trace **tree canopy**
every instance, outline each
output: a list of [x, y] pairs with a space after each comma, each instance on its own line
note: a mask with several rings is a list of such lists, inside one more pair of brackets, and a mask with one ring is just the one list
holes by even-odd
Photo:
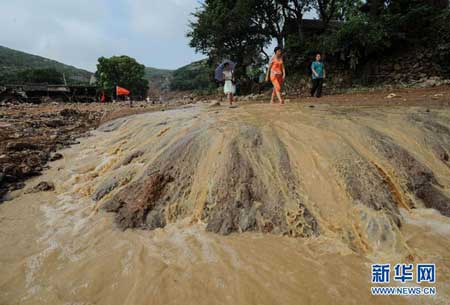
[[53, 68], [49, 68], [47, 69], [29, 69], [22, 71], [18, 74], [18, 78], [21, 82], [26, 83], [37, 83], [60, 84], [64, 84], [64, 79], [62, 73]]
[[100, 87], [107, 92], [113, 92], [116, 86], [120, 86], [126, 88], [131, 91], [131, 95], [143, 97], [146, 95], [148, 88], [148, 82], [145, 78], [145, 66], [139, 63], [133, 58], [126, 56], [114, 56], [110, 58], [100, 57], [98, 60], [96, 75], [97, 80]]
[[[449, 0], [282, 0], [206, 0], [194, 14], [188, 35], [192, 47], [208, 56], [210, 63], [216, 64], [221, 60], [226, 58], [236, 61], [242, 69], [236, 74], [247, 77], [248, 66], [260, 65], [262, 58], [267, 62], [269, 55], [265, 51], [269, 45], [276, 43], [285, 48], [288, 67], [296, 71], [307, 62], [308, 56], [317, 51], [322, 51], [335, 60], [355, 70], [362, 66], [369, 58], [380, 56], [393, 49], [419, 45], [428, 47], [441, 53], [435, 57], [444, 58], [449, 52], [450, 13], [448, 7]], [[306, 12], [314, 12], [320, 20], [305, 20]]]

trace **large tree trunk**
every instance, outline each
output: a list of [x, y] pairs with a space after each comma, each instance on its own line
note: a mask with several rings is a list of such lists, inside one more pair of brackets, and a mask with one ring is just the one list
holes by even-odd
[[372, 17], [376, 17], [379, 16], [383, 9], [384, 5], [384, 0], [367, 0], [367, 3], [369, 7], [369, 13]]
[[303, 15], [299, 18], [297, 18], [297, 24], [298, 36], [300, 43], [303, 43], [304, 38], [303, 31], [303, 24], [302, 26]]
[[277, 42], [277, 46], [283, 48], [284, 48], [284, 38], [281, 36], [277, 36], [276, 38]]

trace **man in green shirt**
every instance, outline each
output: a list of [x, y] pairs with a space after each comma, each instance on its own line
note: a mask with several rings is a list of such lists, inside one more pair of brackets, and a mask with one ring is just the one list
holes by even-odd
[[323, 82], [326, 76], [326, 73], [323, 62], [321, 60], [321, 54], [319, 53], [317, 54], [316, 55], [316, 60], [312, 63], [311, 67], [312, 75], [312, 80], [311, 97], [312, 97], [316, 96], [317, 98], [321, 98], [322, 92]]

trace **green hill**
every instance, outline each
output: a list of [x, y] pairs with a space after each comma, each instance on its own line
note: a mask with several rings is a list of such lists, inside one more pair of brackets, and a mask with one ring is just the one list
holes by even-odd
[[211, 67], [208, 64], [207, 60], [200, 60], [189, 64], [175, 70], [167, 70], [148, 67], [146, 69], [146, 75], [145, 77], [149, 82], [150, 93], [157, 95], [162, 91], [202, 91], [209, 90], [216, 87], [212, 79], [213, 71]]
[[0, 46], [0, 84], [21, 82], [19, 74], [24, 71], [32, 69], [54, 69], [65, 75], [67, 82], [72, 84], [85, 83], [89, 83], [92, 73], [75, 67], [63, 64], [53, 60], [19, 51]]
[[175, 72], [173, 70], [159, 69], [150, 67], [146, 67], [145, 70], [145, 79], [147, 79], [149, 83], [149, 89], [151, 93], [155, 95], [159, 95], [161, 91], [165, 91], [169, 90], [173, 72]]
[[197, 61], [182, 67], [174, 71], [172, 76], [172, 80], [170, 84], [171, 90], [189, 91], [191, 90], [198, 91], [210, 90], [216, 87], [213, 78], [214, 69], [207, 63], [209, 62], [205, 59], [203, 60]]

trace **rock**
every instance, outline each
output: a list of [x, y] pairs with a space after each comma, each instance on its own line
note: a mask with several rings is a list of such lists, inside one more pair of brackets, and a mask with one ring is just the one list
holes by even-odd
[[54, 191], [55, 188], [53, 183], [51, 182], [47, 182], [43, 181], [38, 184], [31, 189], [26, 192], [27, 193], [34, 193], [43, 192]]
[[221, 105], [220, 102], [221, 101], [215, 100], [214, 100], [210, 102], [209, 107], [216, 107]]
[[[0, 130], [6, 132], [0, 132], [0, 140], [3, 145], [0, 146], [0, 170], [4, 175], [4, 186], [1, 190], [15, 190], [22, 187], [21, 181], [33, 176], [39, 175], [50, 159], [53, 161], [62, 158], [62, 154], [50, 154], [71, 144], [80, 143], [76, 140], [94, 126], [96, 127], [100, 119], [100, 113], [88, 110], [83, 112], [73, 109], [61, 109], [58, 103], [53, 106], [49, 104], [43, 105], [41, 109], [34, 109], [42, 106], [23, 103], [16, 106], [9, 106], [1, 111], [0, 118]], [[34, 111], [29, 111], [32, 107]]]
[[58, 160], [63, 159], [63, 155], [59, 153], [55, 153], [50, 157], [49, 161], [54, 161]]
[[402, 97], [394, 93], [390, 93], [386, 98], [391, 99], [396, 98], [400, 98]]
[[115, 177], [114, 177], [110, 180], [108, 180], [101, 184], [91, 197], [93, 201], [98, 201], [108, 194], [113, 190], [119, 185], [119, 180]]
[[71, 117], [80, 116], [81, 114], [78, 110], [70, 109], [64, 109], [60, 111], [60, 115], [64, 117]]
[[48, 127], [53, 128], [57, 128], [65, 125], [65, 122], [61, 120], [57, 119], [53, 119], [55, 120], [50, 120], [43, 123]]
[[122, 165], [124, 166], [129, 164], [135, 159], [143, 155], [145, 153], [142, 151], [138, 150], [129, 155], [123, 160]]
[[36, 150], [40, 147], [39, 146], [31, 143], [22, 142], [18, 142], [14, 143], [15, 142], [11, 142], [7, 144], [6, 149], [10, 151], [15, 151], [32, 150]]
[[433, 151], [436, 157], [443, 162], [449, 165], [450, 166], [449, 162], [450, 160], [449, 155], [441, 145], [434, 145], [433, 147]]

